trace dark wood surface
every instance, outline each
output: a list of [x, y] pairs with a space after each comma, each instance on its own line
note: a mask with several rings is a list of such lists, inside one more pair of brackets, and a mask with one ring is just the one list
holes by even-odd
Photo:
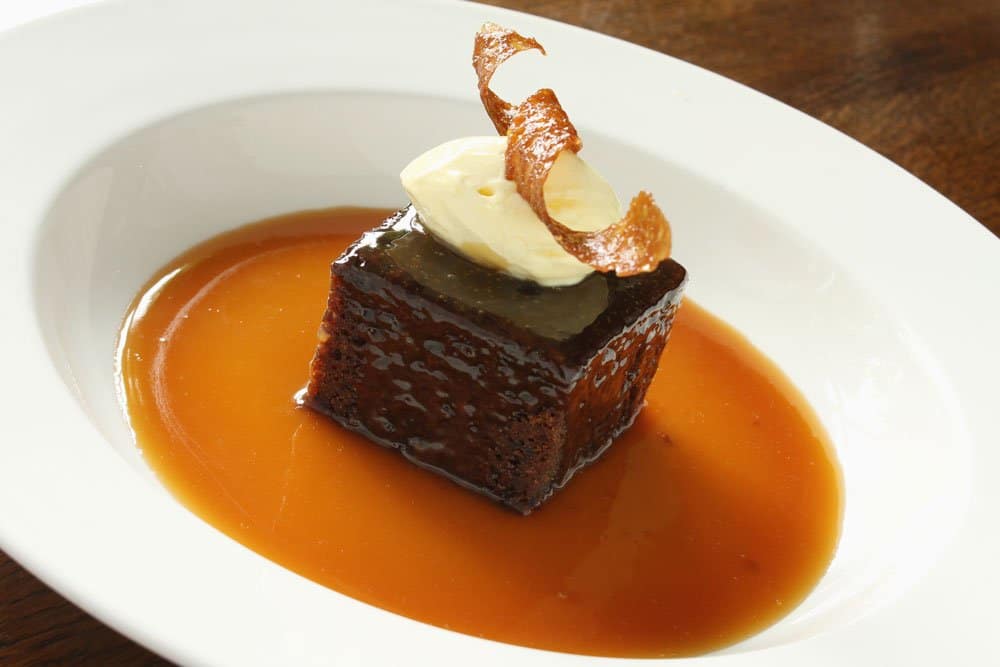
[[[491, 3], [534, 13], [609, 34], [679, 57], [751, 86], [827, 122], [903, 166], [962, 207], [992, 231], [1000, 236], [1000, 0], [813, 0], [681, 0], [497, 0]], [[79, 665], [153, 665], [166, 663], [74, 607], [0, 552], [0, 665], [68, 664]]]

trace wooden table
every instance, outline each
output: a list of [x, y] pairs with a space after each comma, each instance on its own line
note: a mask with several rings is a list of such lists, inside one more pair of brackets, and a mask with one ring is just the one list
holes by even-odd
[[[804, 111], [841, 130], [893, 160], [947, 196], [1000, 237], [1000, 2], [996, 0], [838, 0], [718, 0], [714, 2], [699, 0], [489, 0], [494, 4], [527, 11], [603, 32], [679, 57], [751, 86]], [[45, 662], [104, 665], [151, 665], [165, 662], [87, 615], [41, 583], [0, 552], [0, 665], [25, 665]]]

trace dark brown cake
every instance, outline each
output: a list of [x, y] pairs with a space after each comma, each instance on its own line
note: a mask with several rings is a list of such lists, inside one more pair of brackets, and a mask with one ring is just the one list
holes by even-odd
[[424, 231], [410, 207], [365, 234], [331, 265], [332, 286], [304, 402], [378, 443], [396, 448], [412, 461], [527, 514], [567, 482], [578, 469], [597, 458], [636, 418], [664, 347], [686, 280], [685, 269], [672, 260], [663, 261], [655, 271], [627, 278], [597, 273], [570, 287], [545, 288], [475, 264], [446, 248]]

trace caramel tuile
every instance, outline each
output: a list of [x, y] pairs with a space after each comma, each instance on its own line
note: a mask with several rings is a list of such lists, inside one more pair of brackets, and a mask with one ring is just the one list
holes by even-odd
[[480, 97], [488, 115], [501, 135], [507, 134], [512, 115], [516, 112], [516, 108], [498, 96], [488, 86], [498, 66], [517, 53], [526, 50], [537, 49], [544, 55], [545, 49], [533, 38], [525, 38], [517, 33], [492, 23], [485, 23], [476, 35], [473, 54], [473, 65], [477, 74]]
[[671, 254], [671, 234], [669, 224], [649, 193], [642, 190], [633, 198], [625, 215], [620, 221], [602, 230], [591, 232], [573, 230], [551, 217], [545, 204], [544, 184], [559, 154], [565, 149], [578, 153], [583, 143], [552, 90], [542, 88], [515, 107], [498, 96], [489, 88], [489, 83], [498, 66], [520, 51], [538, 48], [544, 55], [544, 49], [537, 41], [492, 23], [486, 23], [476, 35], [473, 56], [481, 100], [498, 133], [507, 135], [506, 178], [514, 181], [518, 192], [529, 204], [559, 244], [574, 257], [602, 272], [614, 271], [618, 276], [628, 276], [652, 271]]

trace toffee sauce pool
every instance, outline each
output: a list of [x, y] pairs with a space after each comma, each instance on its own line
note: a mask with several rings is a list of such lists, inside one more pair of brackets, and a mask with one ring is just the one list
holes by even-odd
[[367, 441], [293, 401], [305, 381], [329, 287], [329, 262], [360, 234], [385, 218], [387, 211], [343, 208], [294, 214], [243, 227], [196, 246], [163, 268], [136, 298], [124, 322], [118, 360], [122, 393], [139, 448], [161, 480], [183, 504], [221, 531], [277, 563], [358, 600], [444, 628], [504, 642], [573, 653], [629, 657], [680, 656], [702, 653], [734, 643], [772, 625], [803, 600], [830, 564], [839, 534], [842, 500], [839, 469], [832, 448], [810, 408], [779, 370], [734, 330], [688, 300], [679, 310], [669, 343], [639, 419], [598, 462], [583, 471], [536, 512], [525, 518], [406, 462], [401, 456]]

